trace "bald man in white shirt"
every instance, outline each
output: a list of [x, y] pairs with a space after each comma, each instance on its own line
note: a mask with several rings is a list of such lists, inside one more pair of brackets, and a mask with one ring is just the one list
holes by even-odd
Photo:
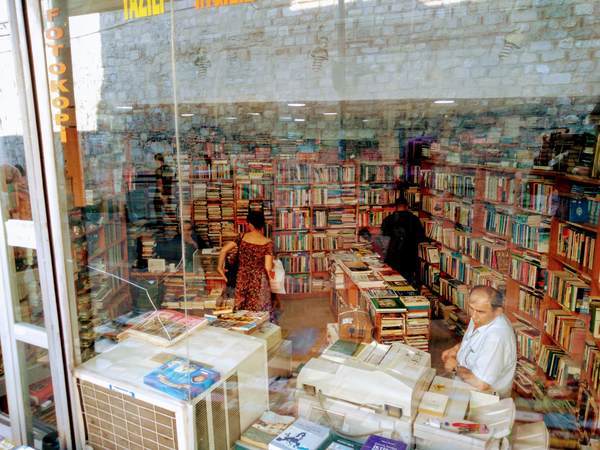
[[485, 286], [475, 286], [470, 292], [468, 305], [470, 310], [471, 318], [469, 325], [461, 343], [443, 352], [442, 357], [445, 367], [449, 371], [455, 371], [459, 377], [479, 390], [486, 392], [494, 392], [501, 397], [506, 397], [510, 396], [517, 358], [515, 332], [504, 314], [502, 294], [493, 288]]

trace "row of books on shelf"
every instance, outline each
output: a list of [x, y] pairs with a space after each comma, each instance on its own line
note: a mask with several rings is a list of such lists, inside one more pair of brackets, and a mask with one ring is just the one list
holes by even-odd
[[492, 173], [486, 173], [484, 188], [484, 198], [489, 201], [510, 204], [514, 204], [515, 198], [515, 181], [513, 177], [509, 177]]
[[510, 273], [510, 277], [514, 280], [536, 290], [543, 292], [547, 278], [546, 273], [547, 261], [542, 257], [535, 255], [531, 255], [525, 252], [519, 253], [511, 252]]
[[440, 271], [445, 273], [457, 280], [468, 285], [474, 285], [483, 284], [498, 288], [504, 286], [505, 282], [504, 276], [489, 267], [477, 264], [473, 264], [469, 258], [462, 254], [444, 249], [440, 253]]
[[311, 291], [311, 279], [309, 275], [301, 274], [286, 274], [284, 282], [286, 294], [296, 294], [307, 293]]
[[[357, 198], [356, 189], [353, 187], [346, 187], [342, 186], [338, 187], [313, 186], [310, 191], [312, 204], [314, 206], [346, 205], [353, 205], [357, 203]], [[358, 199], [361, 203], [369, 196], [362, 195]], [[366, 204], [371, 204], [368, 200]]]
[[516, 338], [518, 355], [532, 362], [536, 362], [541, 341], [541, 335], [539, 330], [524, 323], [519, 321], [513, 323], [513, 329], [514, 329]]
[[320, 251], [328, 251], [346, 249], [357, 240], [354, 231], [337, 230], [327, 230], [329, 231], [309, 233], [307, 232], [283, 233], [279, 233], [274, 236], [274, 240], [276, 251], [285, 252]]
[[473, 198], [475, 195], [475, 175], [460, 174], [445, 172], [441, 170], [435, 170], [428, 169], [424, 170], [421, 170], [421, 183], [423, 187], [429, 188], [444, 192], [450, 193], [458, 197], [467, 198]]
[[514, 215], [510, 217], [511, 229], [511, 242], [523, 248], [533, 250], [537, 252], [544, 253], [548, 252], [549, 247], [551, 224], [549, 219], [536, 215]]
[[577, 227], [568, 224], [560, 223], [558, 225], [557, 246], [556, 251], [558, 255], [576, 263], [591, 271], [593, 267], [595, 248], [595, 234], [577, 228]]
[[487, 205], [487, 206], [484, 212], [484, 226], [486, 231], [502, 237], [508, 237], [511, 233], [511, 214], [496, 208], [492, 205]]
[[395, 209], [394, 207], [382, 207], [374, 206], [369, 208], [362, 206], [359, 208], [357, 220], [359, 227], [380, 227], [386, 217], [394, 213]]
[[557, 192], [553, 182], [550, 180], [526, 180], [520, 184], [517, 196], [517, 206], [524, 209], [548, 215], [553, 215], [557, 206]]
[[538, 292], [537, 294], [519, 285], [519, 290], [518, 309], [524, 312], [536, 320], [540, 320], [540, 314], [543, 298]]
[[250, 182], [237, 182], [235, 186], [235, 198], [239, 200], [272, 200], [273, 196], [273, 189], [271, 185], [263, 183], [259, 184]]
[[453, 222], [466, 228], [471, 228], [473, 223], [473, 209], [471, 205], [463, 202], [453, 200], [445, 199], [441, 197], [425, 194], [422, 198], [422, 210], [430, 214], [435, 217], [445, 218]]
[[[346, 164], [342, 165], [334, 165], [312, 164], [300, 162], [293, 160], [281, 160], [276, 163], [275, 176], [277, 182], [284, 183], [310, 182], [321, 183], [333, 182], [350, 183], [356, 182], [355, 173], [355, 166]], [[359, 162], [359, 181], [371, 183], [393, 183], [398, 181], [402, 178], [403, 172], [403, 167], [393, 162], [383, 163]]]
[[305, 254], [286, 254], [278, 256], [287, 274], [291, 274], [295, 273], [324, 272], [328, 271], [328, 260], [325, 253]]
[[571, 272], [565, 271], [548, 271], [548, 281], [547, 292], [549, 297], [555, 300], [566, 309], [575, 312], [587, 314], [589, 311], [589, 296], [591, 292], [590, 285]]
[[560, 345], [562, 349], [570, 353], [577, 353], [579, 349], [580, 344], [584, 341], [586, 332], [585, 323], [581, 318], [574, 316], [569, 312], [559, 309], [546, 309], [545, 331], [548, 335], [552, 336], [556, 343]]
[[561, 347], [549, 344], [541, 344], [538, 357], [538, 365], [547, 376], [555, 380], [560, 385], [565, 386], [572, 383], [576, 383], [580, 378], [580, 368]]
[[586, 341], [585, 344], [583, 356], [583, 363], [582, 367], [584, 372], [586, 375], [586, 379], [590, 387], [597, 393], [600, 382], [600, 350], [595, 341]]

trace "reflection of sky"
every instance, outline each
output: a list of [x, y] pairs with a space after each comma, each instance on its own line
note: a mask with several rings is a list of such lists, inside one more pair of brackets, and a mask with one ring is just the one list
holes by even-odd
[[100, 13], [77, 16], [69, 18], [75, 97], [78, 131], [91, 131], [96, 130], [97, 122], [97, 112], [98, 104], [101, 98], [101, 91], [104, 74], [102, 59], [102, 43], [100, 29]]

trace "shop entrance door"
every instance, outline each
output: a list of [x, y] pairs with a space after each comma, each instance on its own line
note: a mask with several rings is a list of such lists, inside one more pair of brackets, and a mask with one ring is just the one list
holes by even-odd
[[37, 132], [38, 128], [34, 101], [25, 23], [21, 2], [0, 0], [0, 150], [0, 258], [0, 339], [2, 355], [0, 370], [0, 441], [5, 438], [16, 444], [24, 444], [36, 448], [72, 448], [69, 407], [66, 385], [63, 347], [60, 336], [61, 324], [58, 315], [56, 288], [46, 213], [46, 194], [43, 183], [42, 160]]

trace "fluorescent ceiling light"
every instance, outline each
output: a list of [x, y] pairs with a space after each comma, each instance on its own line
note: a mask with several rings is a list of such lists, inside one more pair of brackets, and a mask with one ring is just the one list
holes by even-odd
[[132, 110], [133, 108], [133, 106], [117, 106], [116, 109], [123, 110]]
[[323, 115], [328, 116], [336, 116], [337, 114], [337, 112], [324, 112]]
[[306, 106], [305, 103], [288, 103], [288, 106], [293, 107], [301, 107]]
[[237, 120], [237, 117], [231, 116], [227, 117], [226, 116], [226, 120]]
[[192, 117], [196, 114], [190, 113], [183, 113], [182, 112], [181, 117]]
[[292, 117], [287, 116], [284, 116], [280, 117], [280, 120], [283, 121], [291, 121], [292, 119]]
[[249, 112], [248, 115], [255, 116], [260, 116], [260, 113], [256, 112]]
[[362, 122], [365, 122], [363, 123], [369, 122], [369, 119], [363, 119]]
[[434, 103], [437, 104], [453, 104], [456, 102], [453, 100], [435, 100]]
[[294, 121], [297, 122], [305, 122], [305, 119], [301, 118], [295, 118]]

